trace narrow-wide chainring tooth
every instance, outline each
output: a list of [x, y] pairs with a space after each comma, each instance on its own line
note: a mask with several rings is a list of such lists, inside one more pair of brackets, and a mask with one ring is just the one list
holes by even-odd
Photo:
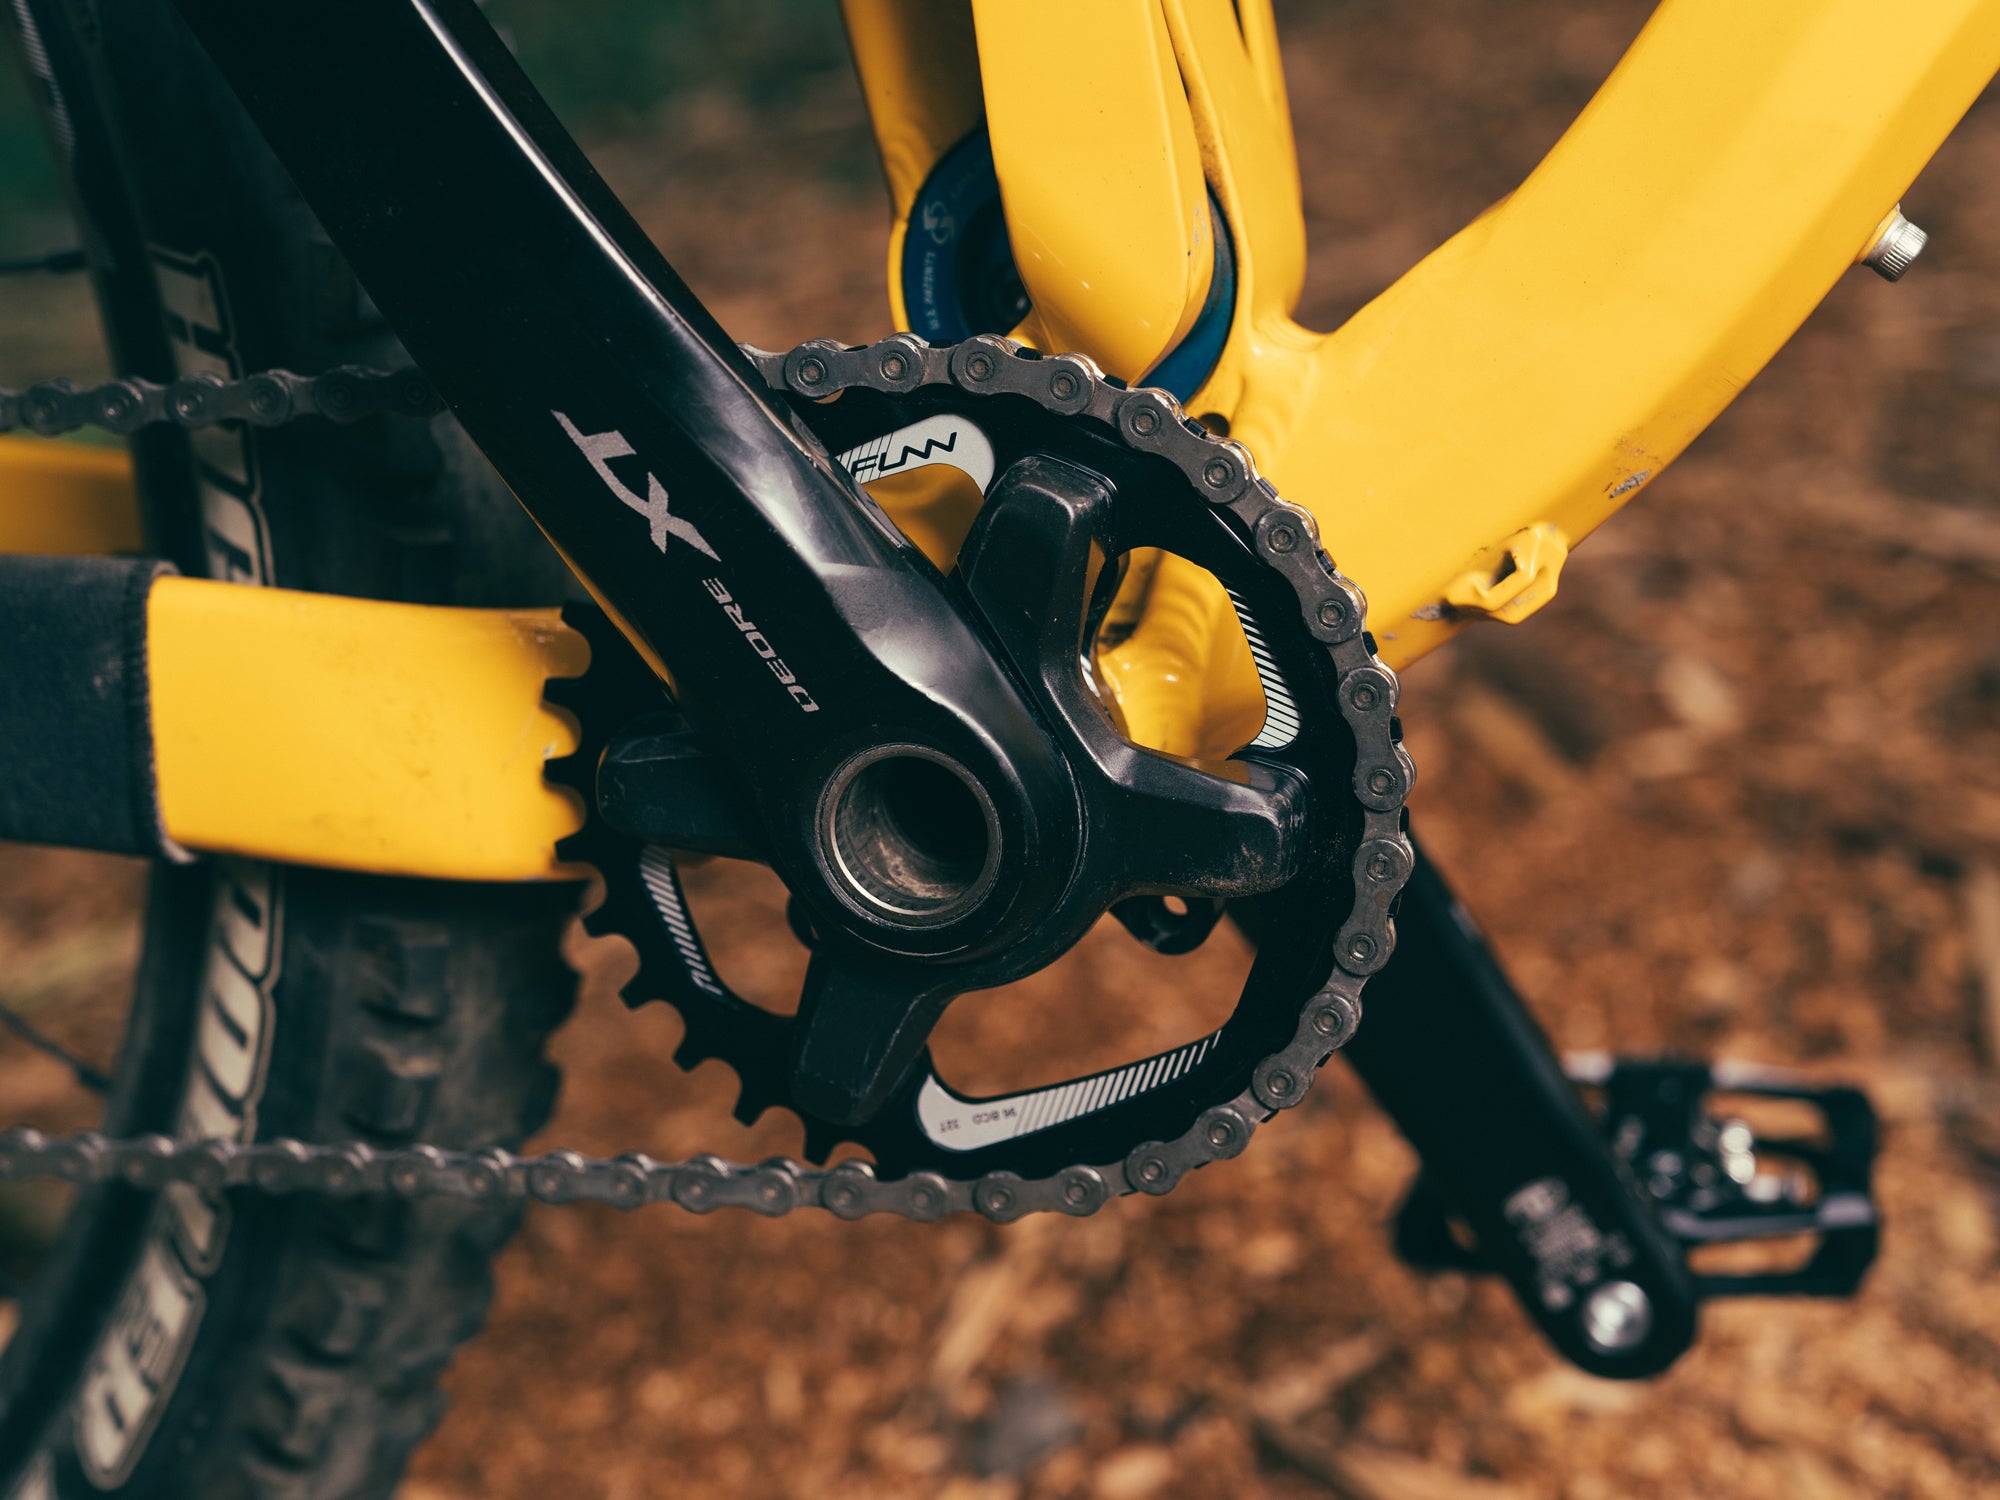
[[[648, 915], [636, 900], [624, 897], [614, 898], [609, 892], [611, 884], [607, 881], [607, 897], [596, 909], [585, 917], [586, 928], [595, 936], [624, 936], [640, 950], [642, 965], [651, 958], [650, 944], [632, 936], [634, 932], [642, 930]], [[635, 984], [629, 980], [619, 991], [628, 1008], [638, 1009], [651, 996], [635, 995]]]
[[751, 1085], [739, 1075], [739, 1085], [738, 1096], [732, 1110], [733, 1117], [744, 1126], [754, 1126], [758, 1121], [776, 1102], [765, 1097], [761, 1091], [753, 1092]]
[[[671, 996], [656, 993], [651, 997], [665, 1000], [681, 1011], [684, 1023], [684, 1034], [675, 1054], [676, 1064], [689, 1069], [711, 1059], [720, 1059], [741, 1070], [737, 1059], [731, 1056], [728, 1046], [717, 1034], [720, 1029], [711, 1013], [699, 1006], [682, 1004]], [[642, 966], [641, 974], [635, 977], [634, 984], [646, 976], [646, 966]], [[678, 984], [674, 987], [679, 990], [685, 987]]]

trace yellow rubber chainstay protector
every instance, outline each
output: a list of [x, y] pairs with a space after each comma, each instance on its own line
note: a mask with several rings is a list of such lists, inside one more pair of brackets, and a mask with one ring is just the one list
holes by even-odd
[[476, 610], [399, 604], [165, 577], [152, 590], [148, 621], [153, 724], [162, 816], [169, 835], [188, 848], [321, 866], [463, 880], [537, 879], [556, 875], [553, 844], [582, 825], [571, 795], [543, 782], [543, 762], [577, 747], [575, 726], [540, 700], [545, 680], [579, 674], [589, 649], [551, 610]]

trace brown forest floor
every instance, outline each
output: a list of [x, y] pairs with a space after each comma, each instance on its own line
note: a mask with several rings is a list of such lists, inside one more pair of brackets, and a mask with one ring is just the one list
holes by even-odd
[[[447, 1377], [456, 1404], [404, 1489], [407, 1500], [681, 1497], [1378, 1497], [1382, 1499], [2000, 1495], [2000, 488], [2000, 106], [1989, 96], [1907, 199], [1933, 244], [1901, 286], [1855, 273], [1711, 434], [1571, 564], [1558, 602], [1520, 629], [1481, 631], [1409, 675], [1404, 717], [1420, 773], [1415, 822], [1563, 1048], [1690, 1051], [1786, 1063], [1867, 1085], [1886, 1123], [1880, 1189], [1890, 1224], [1878, 1268], [1852, 1305], [1751, 1302], [1711, 1307], [1700, 1346], [1666, 1377], [1638, 1387], [1592, 1381], [1553, 1359], [1499, 1287], [1402, 1269], [1384, 1233], [1413, 1157], [1341, 1064], [1242, 1159], [1088, 1221], [921, 1225], [537, 1209], [501, 1263], [491, 1327]], [[1330, 327], [1520, 178], [1576, 111], [1645, 16], [1638, 2], [1289, 5], [1284, 30], [1315, 256], [1302, 317]], [[731, 331], [764, 345], [882, 331], [880, 187], [844, 167], [864, 126], [851, 84], [826, 77], [775, 110], [704, 92], [598, 152], [608, 174]], [[569, 1084], [547, 1144], [755, 1158], [797, 1145], [785, 1121], [733, 1125], [726, 1071], [675, 1072], [670, 1012], [626, 1013], [613, 992], [631, 962], [618, 944], [577, 945], [585, 995], [555, 1047]], [[1109, 933], [1010, 1001], [975, 1004], [946, 1047], [1021, 1049], [1053, 1030], [1077, 1050], [1196, 1035], [1241, 957], [1222, 939], [1177, 966]], [[59, 892], [7, 913], [9, 965], [44, 985], [107, 985], [133, 881], [91, 862], [15, 858], [11, 888]], [[740, 867], [713, 863], [694, 873], [696, 911], [731, 977], [773, 994], [801, 967], [768, 886]]]

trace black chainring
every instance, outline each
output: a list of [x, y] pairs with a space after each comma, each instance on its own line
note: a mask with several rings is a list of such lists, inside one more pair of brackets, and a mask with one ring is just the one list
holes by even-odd
[[583, 736], [575, 754], [549, 764], [549, 779], [575, 789], [589, 809], [584, 829], [558, 846], [562, 859], [597, 867], [605, 880], [605, 900], [584, 919], [591, 933], [622, 935], [638, 949], [639, 970], [621, 992], [630, 1007], [661, 1000], [680, 1011], [686, 1030], [674, 1061], [685, 1070], [721, 1058], [739, 1075], [738, 1119], [751, 1124], [771, 1107], [789, 1108], [804, 1121], [806, 1157], [819, 1162], [844, 1141], [866, 1148], [886, 1179], [925, 1169], [963, 1180], [1002, 1170], [1040, 1178], [1071, 1164], [1117, 1161], [1142, 1142], [1176, 1139], [1207, 1109], [1243, 1093], [1258, 1062], [1291, 1040], [1303, 1006], [1333, 970], [1333, 943], [1354, 904], [1351, 864], [1364, 816], [1352, 790], [1354, 738], [1335, 701], [1335, 670], [1323, 644], [1308, 633], [1290, 583], [1259, 559], [1228, 513], [1207, 503], [1171, 462], [1126, 446], [1111, 429], [1086, 417], [1065, 417], [1014, 394], [976, 395], [954, 387], [928, 387], [896, 395], [856, 387], [829, 401], [787, 400], [829, 453], [842, 454], [921, 420], [942, 415], [972, 421], [992, 444], [995, 475], [1031, 454], [1053, 456], [1108, 478], [1118, 496], [1107, 554], [1150, 547], [1181, 555], [1213, 573], [1235, 597], [1271, 706], [1264, 732], [1245, 753], [1290, 767], [1307, 781], [1307, 852], [1299, 874], [1277, 890], [1236, 905], [1260, 945], [1234, 1013], [1219, 1031], [1167, 1053], [1066, 1083], [993, 1099], [964, 1099], [937, 1077], [927, 1052], [873, 1119], [856, 1126], [837, 1125], [798, 1107], [790, 1088], [794, 1022], [734, 995], [718, 975], [694, 925], [671, 853], [611, 828], [594, 806], [595, 770], [614, 734], [636, 719], [673, 710], [660, 682], [599, 610], [571, 605], [564, 618], [588, 638], [593, 656], [585, 676], [550, 682], [547, 699], [576, 716]]

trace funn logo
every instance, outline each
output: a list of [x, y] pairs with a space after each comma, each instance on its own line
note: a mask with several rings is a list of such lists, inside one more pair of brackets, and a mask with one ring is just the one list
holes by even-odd
[[953, 429], [946, 438], [931, 438], [920, 447], [905, 445], [893, 460], [885, 453], [865, 455], [855, 461], [852, 471], [853, 478], [859, 483], [894, 472], [905, 467], [914, 459], [920, 464], [929, 460], [938, 452], [950, 453], [955, 450], [960, 431]]
[[949, 466], [966, 475], [983, 494], [993, 478], [995, 457], [991, 443], [977, 424], [959, 415], [936, 414], [885, 433], [838, 454], [835, 461], [860, 483], [915, 471], [933, 465]]

